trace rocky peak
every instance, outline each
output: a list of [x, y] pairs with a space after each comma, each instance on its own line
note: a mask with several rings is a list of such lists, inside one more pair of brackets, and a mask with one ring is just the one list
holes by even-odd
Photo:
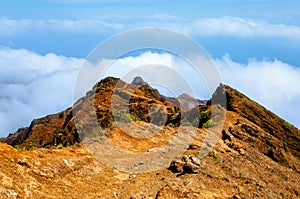
[[[162, 95], [155, 89], [151, 87], [139, 77], [136, 77], [133, 82], [138, 84], [128, 84], [120, 79], [112, 77], [108, 77], [96, 83], [91, 91], [87, 92], [85, 96], [78, 100], [73, 107], [66, 110], [60, 113], [47, 116], [33, 121], [29, 127], [19, 130], [15, 133], [1, 140], [14, 146], [19, 146], [24, 148], [56, 146], [60, 144], [64, 146], [72, 145], [77, 142], [80, 142], [80, 136], [81, 130], [75, 128], [75, 122], [79, 122], [81, 126], [87, 126], [92, 128], [96, 124], [104, 129], [111, 128], [117, 118], [130, 121], [137, 120], [150, 123], [149, 122], [153, 121], [154, 115], [159, 116], [164, 115], [166, 121], [160, 125], [167, 125], [169, 119], [174, 115], [178, 115], [180, 110], [176, 109], [174, 104], [165, 102]], [[96, 112], [94, 124], [90, 125], [90, 114]], [[112, 105], [119, 110], [113, 116], [112, 109]], [[125, 109], [129, 109], [127, 113]]]
[[143, 77], [137, 76], [136, 76], [131, 83], [131, 84], [140, 85], [146, 84], [146, 82], [141, 78]]

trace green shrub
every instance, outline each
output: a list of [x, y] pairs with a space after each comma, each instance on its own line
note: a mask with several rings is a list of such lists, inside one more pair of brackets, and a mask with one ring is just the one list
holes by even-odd
[[201, 126], [204, 128], [209, 128], [215, 126], [216, 124], [212, 119], [208, 119], [210, 120], [206, 120], [208, 121], [206, 122]]
[[115, 119], [118, 121], [123, 122], [137, 121], [141, 119], [138, 116], [134, 115], [133, 115], [129, 113], [125, 110], [123, 109], [119, 109], [121, 110], [118, 110], [113, 114]]
[[264, 131], [269, 133], [270, 132], [268, 128], [264, 127], [263, 128]]
[[130, 114], [130, 117], [132, 121], [137, 121], [141, 120], [138, 116]]
[[168, 126], [174, 128], [176, 126], [172, 123], [169, 123]]
[[169, 122], [174, 122], [178, 117], [178, 115], [173, 115], [169, 118]]
[[291, 124], [287, 122], [284, 122], [282, 125], [282, 127], [286, 130], [290, 129], [291, 128]]
[[166, 103], [166, 98], [162, 97], [158, 100], [164, 103], [165, 101]]
[[173, 115], [171, 115], [168, 120], [167, 125], [171, 127], [175, 127], [177, 122], [176, 120], [178, 119], [179, 115], [175, 114]]
[[103, 136], [104, 134], [102, 130], [103, 129], [97, 129], [93, 131], [92, 136], [95, 137]]
[[199, 126], [202, 127], [200, 126], [204, 127], [202, 126], [210, 120], [210, 113], [207, 111], [202, 111], [201, 113], [200, 111], [199, 120]]
[[246, 114], [242, 112], [241, 111], [240, 116], [246, 118]]
[[209, 118], [209, 112], [205, 111], [201, 111], [203, 112], [200, 112], [200, 116], [201, 120], [204, 120]]
[[57, 137], [60, 137], [64, 135], [61, 133], [56, 134]]

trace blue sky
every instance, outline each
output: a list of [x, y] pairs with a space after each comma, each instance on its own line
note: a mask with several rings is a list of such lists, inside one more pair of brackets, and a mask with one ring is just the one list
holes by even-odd
[[[118, 0], [19, 0], [3, 0], [0, 5], [0, 135], [6, 135], [15, 131], [18, 127], [27, 126], [33, 118], [38, 117], [64, 109], [72, 104], [72, 91], [78, 70], [87, 55], [102, 41], [114, 35], [127, 30], [146, 27], [161, 27], [178, 31], [190, 37], [202, 45], [217, 64], [224, 82], [240, 90], [282, 117], [295, 125], [300, 126], [300, 117], [298, 113], [300, 109], [300, 78], [299, 74], [300, 61], [299, 57], [300, 47], [300, 1], [248, 0], [243, 1], [229, 0], [215, 0], [205, 1], [189, 0], [185, 1], [139, 0], [124, 1]], [[38, 94], [47, 90], [44, 97]], [[60, 79], [65, 79], [66, 83], [62, 83]], [[155, 57], [159, 60], [166, 57]], [[156, 55], [147, 54], [152, 58]], [[46, 107], [43, 102], [48, 102]], [[122, 63], [128, 62], [124, 59]]]
[[[102, 20], [112, 23], [124, 25], [122, 28], [106, 27], [105, 31], [70, 31], [41, 27], [26, 27], [18, 33], [12, 35], [8, 35], [5, 39], [1, 41], [0, 45], [16, 48], [25, 48], [42, 54], [51, 53], [55, 53], [69, 56], [84, 57], [88, 54], [90, 50], [102, 40], [123, 30], [130, 29], [130, 24], [133, 27], [140, 27], [154, 25], [158, 26], [163, 22], [183, 23], [196, 21], [200, 18], [217, 18], [226, 16], [235, 17], [267, 22], [273, 24], [300, 25], [298, 8], [300, 7], [300, 1], [260, 1], [256, 0], [248, 1], [223, 0], [203, 1], [172, 1], [171, 4], [166, 1], [123, 1], [89, 0], [85, 1], [75, 0], [64, 0], [60, 1], [52, 0], [36, 0], [22, 1], [13, 0], [9, 1], [1, 1], [0, 16], [14, 20], [27, 19], [39, 21], [40, 20]], [[276, 57], [288, 62], [299, 66], [300, 64], [297, 58], [297, 48], [299, 44], [299, 39], [296, 44], [289, 38], [283, 39], [260, 37], [254, 37], [250, 39], [242, 37], [227, 37], [220, 34], [216, 36], [202, 37], [191, 31], [191, 36], [204, 46], [212, 56], [220, 57], [225, 53], [230, 53], [232, 57], [240, 61], [244, 61], [251, 57]], [[276, 39], [278, 42], [272, 42]]]

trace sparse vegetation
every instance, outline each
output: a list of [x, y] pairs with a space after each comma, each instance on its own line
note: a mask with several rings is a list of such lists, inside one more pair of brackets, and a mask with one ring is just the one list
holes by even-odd
[[56, 134], [57, 137], [60, 137], [64, 134], [61, 133]]
[[199, 113], [199, 117], [195, 118], [191, 123], [191, 126], [202, 128], [208, 128], [215, 125], [215, 122], [212, 121], [210, 117], [210, 112], [208, 111], [202, 111]]
[[59, 113], [59, 117], [60, 119], [64, 117], [64, 112], [60, 112], [62, 113]]
[[178, 123], [180, 121], [179, 116], [178, 114], [173, 114], [175, 115], [171, 115], [168, 120], [167, 125], [171, 127], [175, 127]]
[[287, 145], [286, 141], [285, 141], [282, 139], [280, 139], [280, 140], [283, 144], [286, 149]]
[[103, 129], [98, 128], [97, 129], [93, 131], [92, 136], [95, 137], [103, 136], [104, 134], [102, 130]]
[[194, 125], [190, 122], [186, 121], [184, 123], [183, 121], [181, 125], [184, 126], [192, 126]]
[[210, 113], [207, 111], [203, 111], [201, 112], [200, 113], [199, 126], [203, 128], [208, 128], [216, 124], [210, 119]]
[[25, 150], [29, 150], [28, 151], [36, 149], [35, 148], [33, 144], [33, 142], [29, 142], [29, 146], [25, 146], [21, 149]]
[[158, 100], [164, 103], [166, 100], [166, 98], [162, 97]]
[[213, 159], [218, 159], [218, 157], [215, 151], [210, 151], [208, 154], [208, 156], [215, 158]]
[[243, 173], [241, 171], [239, 174], [240, 179], [241, 178], [243, 177]]
[[130, 114], [130, 117], [132, 121], [137, 121], [141, 120], [138, 116]]
[[291, 128], [291, 124], [287, 122], [284, 122], [282, 125], [282, 126], [285, 130], [289, 130]]
[[262, 128], [264, 131], [269, 132], [269, 129], [264, 127], [265, 128]]
[[174, 128], [176, 126], [172, 123], [169, 123], [167, 126]]
[[208, 121], [206, 122], [201, 126], [204, 128], [209, 128], [215, 126], [216, 124], [212, 119], [208, 119], [210, 120], [206, 120]]
[[170, 123], [175, 121], [178, 117], [178, 115], [174, 114], [176, 115], [172, 115], [169, 119], [169, 121]]
[[209, 112], [205, 111], [201, 111], [203, 112], [200, 112], [200, 116], [201, 120], [205, 120], [209, 119]]
[[245, 118], [246, 116], [246, 114], [242, 112], [241, 111], [240, 116]]
[[123, 109], [120, 109], [118, 110], [113, 114], [115, 119], [120, 122], [127, 122], [134, 121], [138, 121], [141, 119], [138, 116], [130, 114], [129, 112]]

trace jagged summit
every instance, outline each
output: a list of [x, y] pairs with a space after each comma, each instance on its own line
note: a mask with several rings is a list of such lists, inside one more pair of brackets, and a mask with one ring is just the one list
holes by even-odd
[[143, 77], [137, 76], [136, 76], [131, 83], [132, 84], [141, 85], [147, 83], [141, 78]]

